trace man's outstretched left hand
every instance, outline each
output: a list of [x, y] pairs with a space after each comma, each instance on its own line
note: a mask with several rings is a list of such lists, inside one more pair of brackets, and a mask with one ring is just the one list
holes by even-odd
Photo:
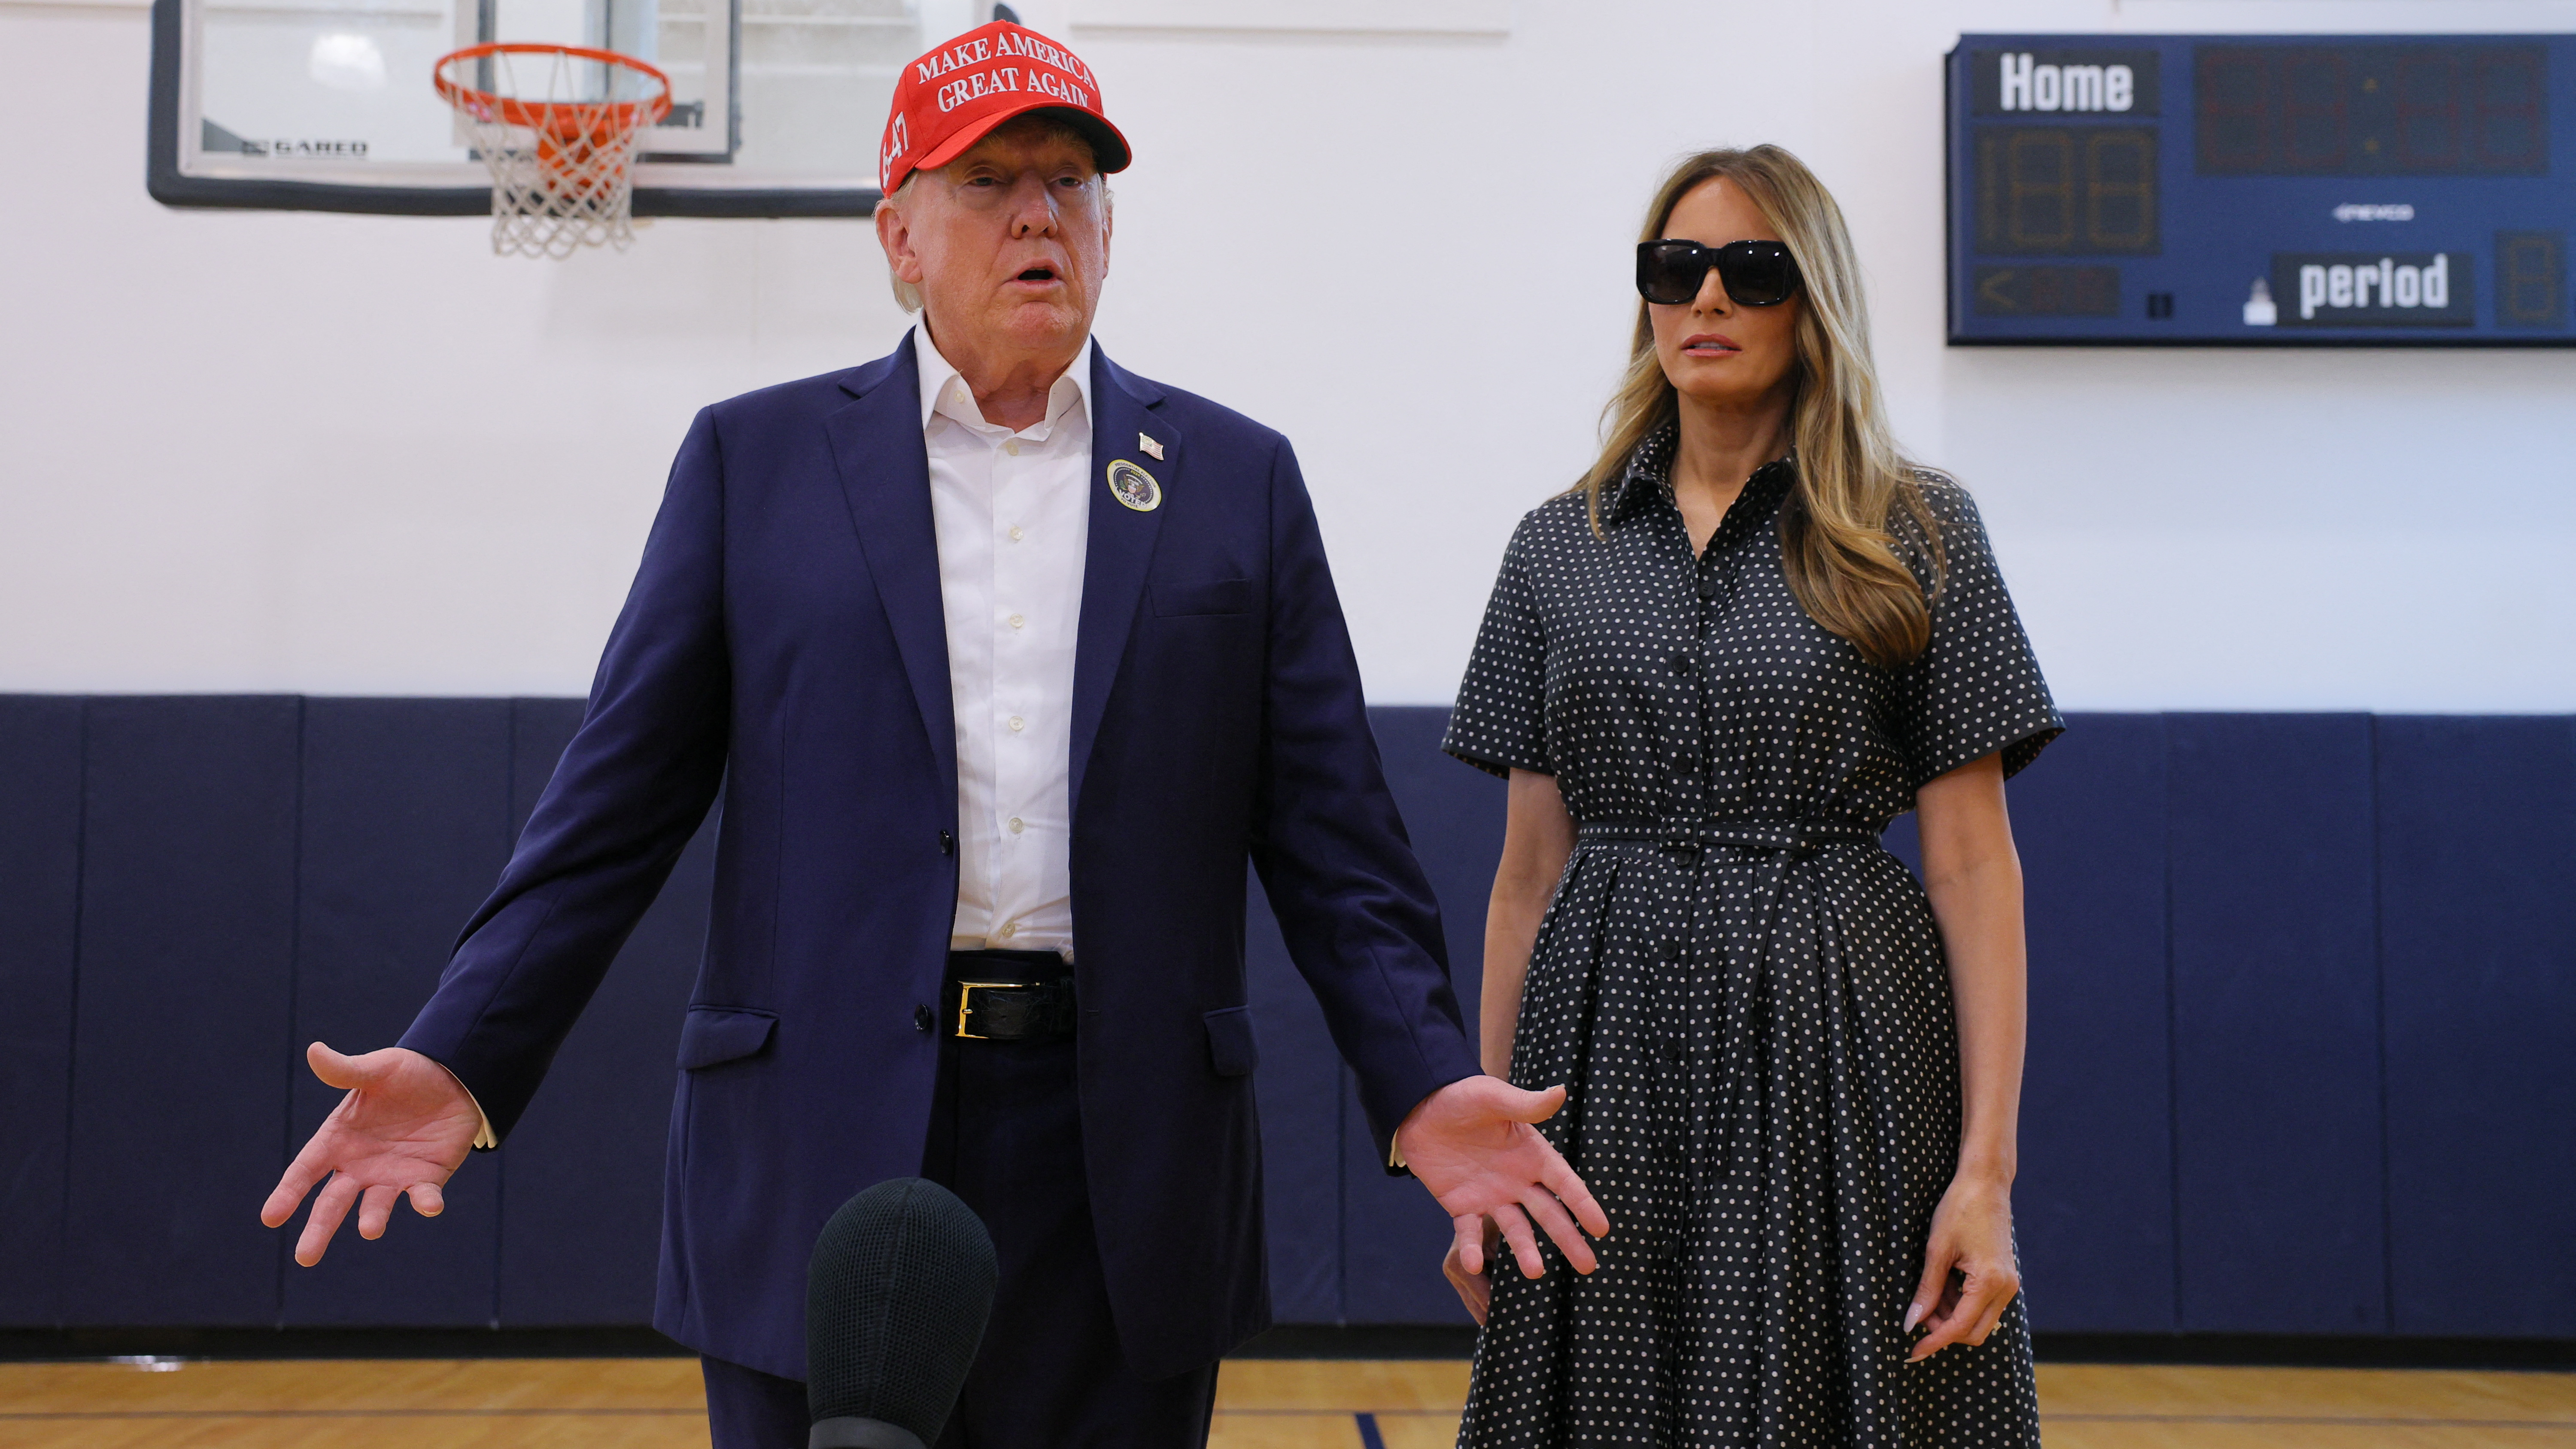
[[1469, 1275], [1485, 1273], [1485, 1221], [1497, 1225], [1527, 1278], [1540, 1278], [1544, 1269], [1532, 1223], [1545, 1230], [1578, 1273], [1591, 1273], [1598, 1261], [1584, 1235], [1607, 1237], [1610, 1221], [1578, 1176], [1533, 1125], [1554, 1116], [1567, 1098], [1562, 1085], [1540, 1093], [1521, 1090], [1493, 1076], [1475, 1076], [1451, 1083], [1420, 1102], [1397, 1130], [1395, 1142], [1405, 1164], [1452, 1217], [1456, 1235], [1453, 1250]]

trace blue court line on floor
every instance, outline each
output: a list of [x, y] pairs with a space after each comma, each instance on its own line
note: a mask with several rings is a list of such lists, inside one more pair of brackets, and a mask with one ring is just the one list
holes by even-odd
[[1363, 1449], [1387, 1449], [1373, 1413], [1362, 1412], [1354, 1415]]

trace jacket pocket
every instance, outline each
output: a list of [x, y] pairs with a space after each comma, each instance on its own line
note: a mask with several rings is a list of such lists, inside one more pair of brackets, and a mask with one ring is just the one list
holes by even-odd
[[755, 1055], [767, 1047], [776, 1026], [776, 1014], [758, 1009], [700, 1006], [688, 1010], [679, 1045], [678, 1066], [685, 1070], [694, 1070]]
[[1257, 607], [1259, 596], [1257, 583], [1248, 577], [1207, 581], [1153, 584], [1151, 588], [1153, 610], [1157, 616], [1179, 616], [1251, 613]]
[[1212, 1069], [1219, 1077], [1239, 1077], [1251, 1074], [1258, 1063], [1258, 1050], [1248, 1006], [1238, 1006], [1205, 1013], [1203, 1018], [1208, 1035]]

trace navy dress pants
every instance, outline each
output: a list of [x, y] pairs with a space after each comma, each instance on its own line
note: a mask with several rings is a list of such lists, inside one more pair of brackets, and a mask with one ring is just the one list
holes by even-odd
[[[935, 1449], [1201, 1449], [1207, 1439], [1217, 1366], [1151, 1382], [1136, 1377], [1120, 1355], [1089, 1210], [1072, 1042], [999, 1042], [946, 1038], [923, 1175], [950, 1188], [984, 1219], [1001, 1263], [996, 1298], [980, 1351], [949, 1427]], [[804, 1449], [809, 1423], [803, 1383], [704, 1358], [713, 1449]]]

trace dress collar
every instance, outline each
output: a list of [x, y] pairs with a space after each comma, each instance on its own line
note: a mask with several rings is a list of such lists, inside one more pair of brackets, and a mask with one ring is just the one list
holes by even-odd
[[[1634, 448], [1619, 478], [1611, 486], [1602, 512], [1605, 526], [1616, 523], [1655, 500], [1671, 505], [1670, 471], [1678, 440], [1678, 424], [1666, 423]], [[1748, 480], [1738, 500], [1752, 499], [1754, 515], [1767, 517], [1796, 480], [1794, 446], [1789, 452], [1757, 469]]]

